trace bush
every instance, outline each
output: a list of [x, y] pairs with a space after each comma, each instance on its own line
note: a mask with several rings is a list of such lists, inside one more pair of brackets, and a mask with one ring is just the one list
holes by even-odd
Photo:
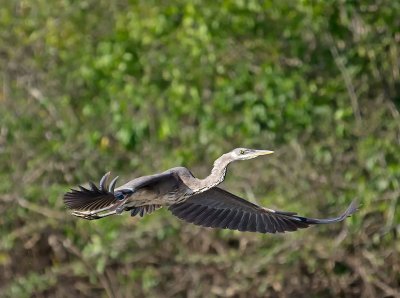
[[[399, 53], [398, 38], [400, 3], [383, 0], [373, 4], [342, 1], [313, 2], [271, 1], [103, 1], [5, 1], [0, 9], [0, 65], [1, 69], [0, 112], [0, 236], [1, 293], [7, 296], [162, 296], [230, 296], [247, 297], [284, 296], [397, 296], [400, 283], [398, 274], [400, 261], [398, 200], [400, 189]], [[99, 178], [109, 169], [121, 176], [121, 181], [180, 165], [189, 166], [197, 176], [206, 175], [215, 157], [238, 146], [272, 149], [278, 153], [269, 159], [239, 163], [230, 167], [225, 188], [244, 197], [259, 199], [259, 203], [303, 214], [324, 216], [338, 212], [354, 198], [362, 200], [361, 210], [343, 224], [315, 228], [281, 236], [209, 230], [181, 223], [164, 209], [140, 220], [124, 216], [89, 222], [73, 218], [63, 206], [62, 195], [72, 186]]]

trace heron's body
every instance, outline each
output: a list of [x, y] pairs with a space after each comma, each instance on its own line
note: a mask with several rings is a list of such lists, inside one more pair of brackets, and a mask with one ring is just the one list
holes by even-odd
[[91, 182], [91, 189], [80, 187], [80, 190], [73, 190], [65, 195], [64, 200], [67, 206], [72, 209], [74, 215], [87, 219], [97, 219], [116, 214], [120, 214], [125, 211], [130, 211], [132, 216], [148, 214], [161, 207], [167, 207], [176, 216], [184, 220], [201, 226], [267, 233], [291, 231], [317, 224], [324, 224], [342, 221], [356, 211], [356, 204], [352, 203], [344, 213], [338, 217], [327, 219], [315, 219], [298, 216], [292, 212], [277, 211], [256, 205], [217, 187], [224, 179], [227, 167], [232, 161], [249, 159], [258, 156], [272, 153], [272, 151], [239, 148], [223, 155], [214, 162], [214, 166], [209, 176], [204, 179], [196, 179], [186, 167], [177, 167], [158, 174], [140, 177], [130, 181], [114, 190], [116, 179], [111, 182], [108, 190], [106, 186], [109, 175], [109, 172], [101, 179], [99, 188]]
[[157, 184], [151, 184], [145, 187], [139, 188], [128, 200], [124, 205], [128, 207], [138, 207], [146, 205], [160, 205], [168, 206], [172, 204], [181, 202], [195, 193], [184, 182], [194, 178], [188, 169], [183, 167], [176, 167], [159, 174], [150, 175], [137, 178], [115, 189], [115, 191], [126, 189], [135, 189], [139, 187], [144, 183], [152, 179], [157, 179], [160, 177], [166, 177], [160, 180]]

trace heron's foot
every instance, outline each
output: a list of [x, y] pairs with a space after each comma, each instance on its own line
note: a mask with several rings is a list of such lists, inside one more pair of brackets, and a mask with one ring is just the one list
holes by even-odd
[[120, 207], [116, 208], [115, 213], [119, 215], [123, 213], [124, 209], [124, 207], [122, 206], [118, 206]]

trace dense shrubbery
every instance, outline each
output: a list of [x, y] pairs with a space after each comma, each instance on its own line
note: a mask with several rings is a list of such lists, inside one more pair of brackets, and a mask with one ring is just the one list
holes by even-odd
[[[396, 1], [378, 1], [374, 3], [291, 1], [143, 1], [6, 1], [0, 6], [0, 202], [0, 267], [0, 293], [12, 297], [44, 296], [186, 296], [324, 296], [394, 296], [399, 294], [400, 249], [399, 232], [400, 161], [399, 28], [400, 4]], [[268, 159], [235, 164], [230, 169], [225, 188], [263, 204], [308, 215], [324, 215], [339, 213], [353, 198], [361, 199], [362, 207], [358, 214], [341, 225], [321, 227], [282, 236], [260, 235], [227, 231], [213, 231], [183, 224], [163, 210], [141, 220], [123, 216], [96, 222], [87, 222], [71, 217], [62, 205], [62, 195], [72, 185], [100, 178], [108, 169], [127, 179], [179, 165], [188, 165], [198, 176], [205, 175], [216, 157], [238, 145], [276, 150], [278, 154]]]

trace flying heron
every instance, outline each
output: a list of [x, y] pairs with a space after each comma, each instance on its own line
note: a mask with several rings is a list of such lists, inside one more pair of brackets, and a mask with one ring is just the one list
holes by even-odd
[[251, 159], [259, 156], [273, 153], [273, 151], [242, 148], [237, 148], [223, 155], [216, 160], [210, 175], [204, 179], [195, 178], [191, 172], [185, 167], [175, 167], [162, 173], [136, 178], [115, 189], [117, 177], [108, 184], [110, 173], [105, 174], [101, 179], [98, 187], [90, 181], [90, 189], [79, 185], [79, 190], [73, 189], [65, 194], [64, 201], [67, 207], [71, 209], [73, 215], [90, 220], [98, 219], [115, 214], [120, 214], [125, 211], [130, 211], [132, 216], [149, 214], [161, 207], [166, 206], [176, 217], [199, 226], [265, 233], [292, 231], [312, 225], [334, 223], [342, 221], [357, 210], [357, 204], [353, 201], [344, 213], [337, 217], [324, 219], [316, 219], [299, 216], [293, 212], [277, 211], [254, 204], [227, 191], [217, 187], [224, 179], [228, 165], [234, 161]]

